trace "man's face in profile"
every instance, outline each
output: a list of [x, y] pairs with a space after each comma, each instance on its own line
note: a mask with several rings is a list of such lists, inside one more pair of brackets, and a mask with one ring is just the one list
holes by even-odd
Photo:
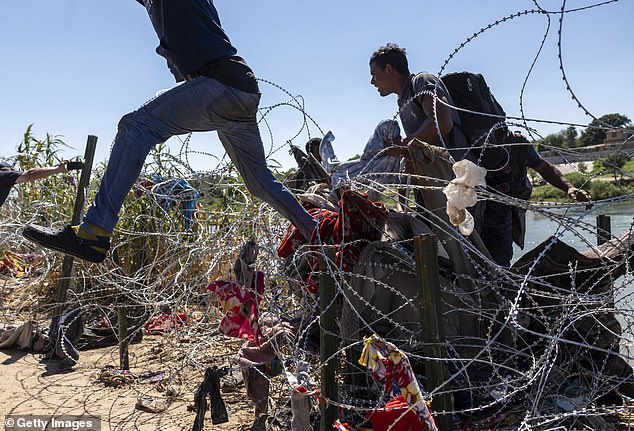
[[370, 64], [371, 84], [376, 87], [377, 90], [382, 97], [387, 96], [390, 92], [388, 84], [389, 84], [389, 74], [388, 72], [392, 69], [391, 65], [386, 65], [386, 69], [382, 69], [375, 61]]

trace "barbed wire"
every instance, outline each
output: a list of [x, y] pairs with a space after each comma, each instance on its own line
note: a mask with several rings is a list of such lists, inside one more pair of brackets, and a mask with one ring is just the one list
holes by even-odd
[[[634, 221], [621, 224], [622, 230], [614, 233], [608, 246], [595, 246], [597, 228], [591, 217], [616, 211], [624, 204], [631, 206], [632, 193], [592, 202], [592, 210], [581, 204], [517, 199], [483, 188], [475, 189], [479, 201], [514, 207], [544, 221], [543, 239], [517, 252], [514, 268], [497, 266], [473, 239], [462, 235], [443, 215], [445, 209], [425, 206], [415, 197], [427, 193], [440, 194], [452, 179], [411, 173], [407, 183], [393, 180], [394, 172], [364, 172], [346, 182], [348, 190], [376, 193], [388, 209], [404, 208], [403, 220], [436, 233], [448, 257], [438, 259], [446, 358], [430, 357], [423, 333], [415, 254], [412, 236], [383, 228], [388, 222], [365, 212], [353, 222], [341, 208], [342, 196], [324, 193], [322, 197], [340, 212], [323, 213], [340, 221], [331, 237], [321, 232], [313, 244], [294, 247], [289, 257], [281, 258], [280, 246], [290, 225], [270, 207], [251, 198], [228, 159], [190, 148], [190, 136], [183, 137], [177, 155], [153, 154], [144, 173], [160, 172], [185, 177], [200, 192], [194, 224], [188, 229], [180, 203], [164, 208], [150, 194], [128, 195], [107, 261], [97, 266], [76, 261], [66, 304], [57, 304], [54, 299], [62, 256], [27, 243], [20, 234], [25, 223], [61, 225], [75, 189], [61, 180], [47, 179], [34, 188], [23, 188], [11, 195], [2, 208], [2, 248], [32, 260], [4, 261], [2, 319], [5, 326], [31, 320], [46, 328], [55, 310], [81, 306], [87, 328], [112, 330], [111, 353], [94, 360], [93, 367], [118, 366], [118, 310], [124, 310], [130, 323], [128, 339], [144, 334], [140, 343], [129, 345], [132, 370], [165, 369], [166, 378], [149, 389], [134, 383], [114, 396], [100, 384], [74, 394], [88, 400], [104, 397], [105, 411], [84, 400], [82, 412], [105, 414], [111, 430], [151, 429], [176, 430], [190, 428], [194, 415], [186, 411], [207, 367], [218, 366], [228, 372], [221, 394], [231, 400], [230, 415], [239, 417], [241, 429], [251, 429], [254, 404], [266, 420], [265, 429], [290, 429], [292, 378], [308, 365], [311, 423], [318, 427], [320, 402], [339, 408], [340, 419], [359, 428], [389, 400], [383, 380], [358, 364], [368, 336], [375, 333], [407, 357], [427, 401], [451, 395], [453, 429], [627, 429], [633, 412], [634, 376], [631, 366], [634, 335], [632, 272]], [[245, 245], [254, 239], [258, 255], [246, 267], [264, 273], [264, 290], [242, 284], [242, 291], [256, 297], [258, 316], [244, 315], [267, 340], [266, 359], [245, 367], [242, 355], [262, 348], [230, 333], [224, 324], [228, 306], [208, 289], [213, 281], [244, 282], [244, 272], [236, 269]], [[521, 117], [507, 117], [507, 124], [532, 132], [531, 122], [571, 125], [556, 119], [525, 119], [522, 106], [525, 87], [549, 31], [551, 16], [559, 16], [558, 58], [567, 89], [585, 113], [596, 119], [579, 101], [566, 78], [561, 40], [565, 14], [617, 2], [610, 0], [579, 8], [549, 12], [538, 6], [494, 21], [469, 37], [450, 54], [440, 71], [470, 42], [493, 27], [530, 14], [544, 14], [549, 24], [520, 92]], [[270, 81], [259, 80], [283, 92], [285, 100], [260, 109], [259, 124], [269, 133], [269, 158], [290, 142], [278, 142], [266, 116], [277, 110], [290, 108], [302, 114], [293, 140], [312, 137], [311, 129], [323, 130], [306, 110], [303, 98]], [[338, 332], [324, 331], [315, 279], [327, 276], [334, 281], [336, 294], [328, 307], [335, 307]], [[147, 425], [130, 403], [151, 392], [151, 388], [164, 391], [155, 396], [169, 404], [158, 420]], [[326, 361], [337, 363], [338, 400], [317, 392]], [[428, 386], [424, 365], [440, 360], [448, 374], [441, 386]], [[319, 354], [319, 330], [338, 339], [337, 347], [324, 362]], [[323, 273], [313, 265], [333, 246], [342, 253]], [[197, 171], [190, 165], [193, 159], [207, 158], [216, 162], [210, 171]], [[360, 228], [381, 232], [381, 237], [360, 239], [348, 233]], [[264, 402], [253, 397], [254, 381], [267, 388]], [[581, 150], [548, 148], [569, 159], [581, 155]], [[62, 379], [52, 381], [52, 392], [74, 384]], [[91, 351], [82, 349], [74, 373], [84, 373], [82, 357]], [[10, 407], [9, 413], [24, 413], [30, 407], [22, 403]], [[46, 401], [52, 412], [63, 411], [64, 394], [58, 406]], [[44, 401], [48, 396], [34, 389], [31, 399]], [[456, 259], [464, 260], [465, 272], [456, 272]], [[632, 173], [621, 171], [622, 176], [632, 180]], [[585, 173], [589, 183], [596, 175]], [[93, 183], [86, 197], [95, 193]]]

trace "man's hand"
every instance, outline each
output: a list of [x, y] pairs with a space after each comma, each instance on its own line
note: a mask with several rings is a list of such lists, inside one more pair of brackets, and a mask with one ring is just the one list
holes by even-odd
[[590, 202], [592, 199], [591, 194], [586, 191], [585, 190], [574, 187], [570, 187], [567, 193], [568, 197], [578, 202]]
[[387, 156], [402, 157], [408, 157], [409, 155], [408, 147], [407, 146], [399, 145], [393, 145], [388, 147], [384, 150], [384, 154]]
[[413, 167], [411, 162], [409, 150], [408, 145], [412, 140], [406, 137], [402, 139], [399, 135], [394, 139], [389, 141], [387, 147], [382, 151], [382, 155], [394, 157], [402, 157], [404, 160], [404, 169], [407, 174], [413, 172]]
[[79, 170], [83, 169], [83, 162], [79, 161], [66, 161], [65, 166], [66, 164], [66, 168], [68, 171], [73, 170]]
[[409, 157], [408, 145], [411, 140], [407, 137], [403, 138], [397, 136], [393, 139], [388, 141], [388, 145], [384, 151], [384, 155], [388, 156], [399, 157]]

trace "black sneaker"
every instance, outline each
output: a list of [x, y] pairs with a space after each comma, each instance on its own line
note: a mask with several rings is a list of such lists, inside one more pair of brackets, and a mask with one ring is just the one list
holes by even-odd
[[[110, 247], [109, 239], [97, 240], [91, 240], [79, 238], [69, 224], [60, 229], [49, 228], [30, 224], [23, 229], [23, 236], [28, 239], [44, 247], [65, 253], [81, 259], [96, 263], [103, 262]], [[93, 248], [98, 246], [98, 249]]]

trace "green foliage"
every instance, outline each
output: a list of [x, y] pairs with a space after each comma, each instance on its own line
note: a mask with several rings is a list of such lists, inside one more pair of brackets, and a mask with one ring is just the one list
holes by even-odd
[[[76, 196], [76, 188], [72, 183], [77, 181], [73, 173], [54, 175], [37, 181], [18, 184], [14, 187], [17, 193], [16, 201], [29, 203], [21, 216], [27, 218], [32, 217], [36, 212], [40, 218], [53, 220], [61, 218], [70, 218]], [[48, 134], [42, 139], [36, 138], [33, 133], [33, 125], [29, 125], [24, 133], [22, 142], [17, 146], [18, 154], [16, 158], [20, 170], [25, 171], [31, 168], [57, 166], [63, 159], [60, 155], [62, 148], [67, 146], [60, 137]]]
[[562, 191], [555, 187], [549, 184], [541, 186], [533, 187], [533, 191], [531, 196], [531, 200], [536, 201], [554, 201], [562, 200], [566, 198], [566, 194]]
[[625, 164], [632, 159], [627, 153], [617, 152], [603, 158], [595, 160], [593, 164], [593, 172], [600, 174], [612, 174], [616, 182], [618, 175], [622, 180]]
[[614, 184], [610, 182], [604, 181], [595, 181], [591, 183], [589, 191], [594, 200], [611, 198], [623, 195], [625, 191]]
[[634, 159], [631, 158], [627, 160], [623, 166], [622, 170], [623, 174], [628, 176], [630, 179], [634, 179], [633, 177], [634, 175]]
[[577, 165], [577, 169], [579, 173], [584, 174], [588, 172], [588, 167], [586, 163], [584, 162], [579, 162]]
[[571, 126], [569, 126], [564, 132], [567, 147], [569, 148], [573, 148], [577, 146], [577, 139], [578, 133], [575, 127]]
[[608, 114], [592, 121], [586, 129], [582, 133], [579, 140], [582, 146], [585, 146], [602, 144], [606, 137], [605, 129], [612, 127], [625, 127], [627, 128], [631, 126], [631, 120], [626, 116], [616, 113], [612, 114]]
[[588, 180], [589, 182], [588, 177], [578, 172], [572, 172], [564, 175], [573, 186], [579, 188], [584, 188], [587, 186]]
[[547, 150], [553, 147], [556, 148], [564, 148], [566, 141], [565, 136], [563, 131], [556, 133], [547, 135], [543, 138], [536, 141], [536, 146], [541, 150]]
[[541, 149], [560, 148], [573, 148], [577, 146], [577, 138], [578, 132], [572, 125], [566, 129], [562, 130], [559, 132], [547, 135], [542, 139], [536, 141], [536, 146]]
[[[627, 194], [634, 193], [634, 181], [618, 182], [599, 180], [588, 181], [588, 177], [577, 173], [570, 173], [565, 175], [568, 180], [576, 187], [584, 189], [590, 193], [594, 200], [599, 200], [613, 198]], [[534, 186], [531, 200], [536, 201], [559, 201], [566, 202], [571, 201], [564, 192], [549, 184], [539, 186]]]
[[58, 155], [61, 147], [68, 147], [59, 136], [47, 134], [44, 139], [36, 139], [32, 131], [33, 123], [26, 128], [22, 142], [18, 145], [17, 150], [18, 153], [17, 160], [22, 170], [26, 170], [34, 167], [49, 166], [57, 164], [62, 160]]

